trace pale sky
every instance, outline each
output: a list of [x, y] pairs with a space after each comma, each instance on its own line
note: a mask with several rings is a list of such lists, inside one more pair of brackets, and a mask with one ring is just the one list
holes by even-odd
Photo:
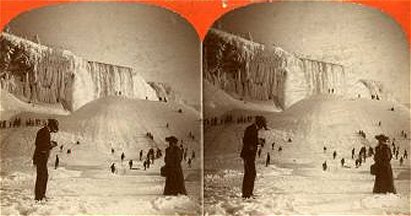
[[191, 104], [199, 105], [201, 97], [200, 44], [197, 34], [190, 24], [178, 15], [159, 7], [130, 3], [70, 3], [38, 9], [21, 14], [12, 20], [9, 25], [11, 32], [17, 35], [33, 38], [37, 33], [42, 44], [69, 50], [75, 54], [89, 60], [134, 67], [147, 81], [154, 81], [167, 82], [185, 99]]
[[375, 9], [350, 3], [330, 2], [284, 2], [257, 4], [232, 11], [221, 18], [218, 22], [221, 29], [237, 34], [246, 35], [251, 34], [254, 41], [265, 44], [274, 44], [290, 52], [294, 52], [309, 56], [316, 59], [340, 63], [344, 65], [350, 74], [350, 82], [360, 78], [372, 79], [383, 82], [385, 86], [395, 93], [401, 103], [409, 103], [410, 97], [410, 61], [409, 44], [404, 33], [399, 25], [390, 17]]

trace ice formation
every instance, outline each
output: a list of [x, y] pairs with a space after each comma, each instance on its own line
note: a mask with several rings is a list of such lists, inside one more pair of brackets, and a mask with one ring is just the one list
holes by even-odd
[[211, 29], [206, 37], [204, 44], [204, 77], [211, 83], [221, 88], [234, 96], [260, 100], [272, 100], [279, 107], [284, 109], [299, 101], [312, 95], [325, 94], [344, 94], [346, 90], [344, 67], [339, 64], [314, 60], [302, 57], [289, 53], [278, 47], [274, 46], [268, 47], [228, 33], [215, 29]]
[[98, 98], [113, 95], [119, 95], [131, 98], [146, 98], [152, 100], [157, 100], [156, 91], [148, 85], [140, 74], [132, 68], [102, 63], [93, 61], [89, 61], [75, 55], [69, 51], [52, 48], [47, 47], [7, 33], [1, 33], [0, 38], [1, 57], [0, 61], [1, 83], [1, 88], [12, 93], [24, 100], [32, 102], [41, 102], [53, 104], [60, 103], [67, 109], [73, 111], [85, 104]]

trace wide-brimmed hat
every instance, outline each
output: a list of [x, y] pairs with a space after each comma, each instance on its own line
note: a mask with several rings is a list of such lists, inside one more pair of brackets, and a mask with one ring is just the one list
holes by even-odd
[[390, 137], [385, 136], [387, 135], [381, 134], [380, 135], [376, 135], [375, 138], [379, 141], [384, 141], [384, 142], [390, 139], [388, 138]]
[[178, 139], [174, 136], [169, 136], [165, 138], [166, 141], [172, 143], [177, 143], [178, 141]]

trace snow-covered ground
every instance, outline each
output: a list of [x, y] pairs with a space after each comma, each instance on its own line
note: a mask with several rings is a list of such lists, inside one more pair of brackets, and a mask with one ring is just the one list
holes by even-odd
[[[81, 214], [176, 215], [195, 215], [201, 213], [201, 164], [200, 127], [199, 114], [191, 110], [181, 107], [177, 104], [128, 99], [120, 97], [108, 97], [91, 102], [72, 114], [63, 116], [50, 113], [38, 112], [29, 109], [15, 116], [20, 118], [33, 117], [41, 118], [54, 117], [60, 120], [60, 131], [56, 134], [52, 134], [52, 139], [57, 141], [59, 146], [52, 150], [49, 161], [49, 179], [47, 193], [48, 201], [38, 203], [34, 201], [34, 188], [36, 172], [31, 160], [34, 149], [34, 143], [36, 132], [40, 127], [7, 128], [0, 130], [1, 142], [1, 182], [0, 211], [1, 215], [54, 215]], [[164, 163], [164, 156], [155, 160], [148, 170], [144, 171], [142, 163], [139, 159], [139, 152], [143, 149], [143, 161], [149, 148], [160, 148], [164, 154], [166, 146], [164, 138], [170, 135], [174, 135], [183, 140], [183, 145], [189, 149], [188, 158], [193, 150], [197, 154], [190, 168], [185, 160], [182, 164], [188, 196], [171, 197], [162, 195], [165, 182], [165, 178], [160, 176], [160, 168]], [[54, 160], [58, 153], [60, 160], [60, 167], [54, 170]], [[116, 174], [111, 174], [109, 166], [114, 162], [117, 169]], [[133, 169], [129, 169], [128, 163], [129, 159], [133, 160]], [[145, 135], [150, 131], [154, 137], [153, 141]], [[120, 156], [123, 151], [126, 157], [122, 163]], [[188, 132], [194, 135], [194, 139], [189, 139]], [[182, 113], [177, 112], [178, 108], [182, 108]], [[71, 154], [67, 154], [67, 149], [71, 149]], [[112, 155], [111, 148], [116, 149]], [[81, 141], [78, 146], [75, 141]], [[59, 151], [62, 145], [64, 150]], [[165, 123], [169, 123], [168, 129]]]
[[[374, 146], [378, 143], [374, 138], [375, 134], [384, 133], [396, 139], [395, 144], [400, 147], [400, 156], [405, 148], [410, 153], [410, 139], [401, 138], [400, 131], [404, 130], [410, 135], [410, 113], [408, 108], [385, 101], [372, 101], [364, 99], [353, 100], [331, 97], [319, 97], [302, 101], [282, 113], [267, 114], [264, 110], [261, 111], [267, 118], [270, 131], [261, 131], [260, 136], [266, 138], [266, 144], [262, 150], [261, 157], [257, 159], [257, 175], [254, 192], [256, 199], [244, 200], [240, 197], [243, 174], [243, 163], [239, 156], [242, 144], [241, 140], [245, 127], [250, 124], [230, 124], [207, 127], [204, 134], [205, 168], [205, 187], [204, 198], [206, 215], [240, 215], [319, 214], [336, 215], [347, 214], [376, 215], [385, 214], [410, 215], [410, 159], [406, 159], [401, 167], [398, 158], [391, 161], [394, 174], [394, 181], [398, 194], [372, 194], [374, 179], [369, 170], [374, 159], [368, 158], [359, 168], [355, 168], [354, 161], [351, 157], [351, 149], [356, 147], [356, 155], [362, 146]], [[240, 113], [244, 115], [255, 114], [245, 110], [236, 110], [229, 112], [234, 116]], [[265, 168], [266, 153], [271, 155], [271, 164]], [[368, 135], [365, 139], [357, 134], [358, 130], [362, 130]], [[322, 171], [322, 164], [327, 160], [328, 170]], [[343, 157], [346, 162], [344, 168], [340, 162]], [[334, 151], [338, 152], [336, 159], [332, 157]], [[389, 108], [394, 105], [396, 109], [393, 113]], [[378, 127], [378, 121], [383, 123]], [[282, 151], [277, 151], [281, 145]], [[328, 149], [323, 151], [324, 145]], [[271, 148], [274, 141], [274, 149]]]

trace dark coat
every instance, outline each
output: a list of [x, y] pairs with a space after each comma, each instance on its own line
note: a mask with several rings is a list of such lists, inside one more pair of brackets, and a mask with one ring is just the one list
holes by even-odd
[[249, 126], [245, 129], [243, 140], [243, 145], [240, 156], [245, 160], [250, 160], [254, 161], [255, 160], [258, 144], [258, 132], [257, 125], [255, 124], [253, 124]]
[[182, 194], [186, 195], [187, 193], [185, 188], [183, 171], [182, 170], [181, 163], [183, 154], [181, 149], [179, 147], [175, 146], [171, 146], [166, 149], [165, 159], [166, 175], [166, 179], [164, 191], [163, 195], [175, 195]]
[[50, 133], [47, 127], [42, 127], [37, 133], [37, 134], [35, 142], [36, 147], [33, 156], [33, 164], [38, 164], [36, 163], [40, 160], [43, 161], [47, 161], [49, 156], [50, 150], [50, 149], [54, 147], [51, 145], [50, 138]]
[[373, 191], [375, 193], [388, 193], [386, 192], [396, 193], [395, 186], [394, 188], [393, 174], [390, 162], [391, 158], [392, 160], [392, 155], [389, 147], [385, 144], [381, 144], [376, 147], [376, 151], [374, 157], [376, 169], [376, 173], [375, 174], [376, 176]]

